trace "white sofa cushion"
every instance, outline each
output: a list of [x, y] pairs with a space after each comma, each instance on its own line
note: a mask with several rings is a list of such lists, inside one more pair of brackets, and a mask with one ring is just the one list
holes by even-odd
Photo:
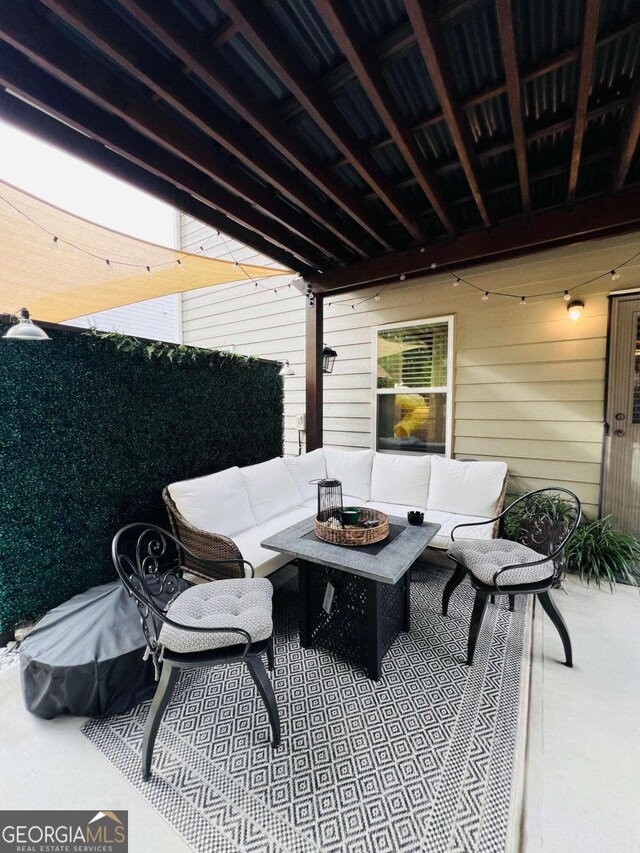
[[373, 459], [371, 481], [371, 500], [395, 504], [411, 505], [422, 509], [426, 508], [430, 473], [431, 456], [407, 456], [395, 454], [384, 454], [375, 452]]
[[507, 472], [507, 464], [499, 461], [465, 461], [448, 459], [434, 455], [431, 460], [431, 472], [426, 509], [487, 518], [494, 516]]
[[[428, 510], [425, 514], [425, 521], [440, 524], [440, 529], [430, 544], [430, 547], [445, 550], [452, 546], [451, 533], [453, 528], [460, 524], [468, 524], [488, 520], [484, 517], [460, 515], [455, 513]], [[488, 539], [492, 538], [493, 524], [485, 524], [476, 527], [465, 528], [456, 532], [456, 541], [466, 539]]]
[[290, 457], [284, 457], [284, 462], [302, 497], [303, 502], [317, 499], [317, 485], [309, 481], [326, 478], [326, 465], [323, 450], [320, 448], [302, 455]]
[[[352, 451], [331, 447], [323, 447], [326, 464], [327, 476], [341, 481], [343, 494], [353, 495], [365, 501], [370, 500], [371, 480], [371, 471], [374, 452], [370, 450], [360, 451]], [[347, 505], [344, 499], [342, 504]]]
[[232, 536], [236, 533], [255, 526], [256, 521], [239, 467], [233, 467], [217, 473], [185, 481], [176, 482], [168, 486], [169, 493], [178, 510], [188, 523], [204, 531]]
[[309, 507], [298, 507], [265, 522], [234, 537], [234, 541], [238, 547], [244, 559], [249, 561], [254, 567], [256, 577], [265, 577], [293, 560], [289, 555], [262, 548], [260, 543], [265, 539], [298, 522], [315, 515], [315, 510]]
[[[354, 506], [359, 507], [363, 506], [367, 503], [363, 499], [356, 496], [345, 494], [343, 492], [343, 508]], [[315, 515], [317, 508], [317, 496], [305, 501], [304, 506], [313, 509]]]
[[245, 467], [240, 470], [255, 518], [255, 522], [259, 525], [265, 521], [288, 510], [302, 505], [302, 497], [283, 459], [278, 457], [256, 465]]

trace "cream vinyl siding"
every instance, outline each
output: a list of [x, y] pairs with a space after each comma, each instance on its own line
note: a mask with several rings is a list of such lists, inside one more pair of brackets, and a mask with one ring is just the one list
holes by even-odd
[[169, 295], [96, 313], [92, 315], [68, 320], [65, 324], [88, 328], [92, 326], [105, 331], [117, 331], [124, 334], [176, 343], [179, 339], [179, 296]]
[[[553, 299], [530, 299], [524, 308], [515, 300], [493, 297], [483, 303], [481, 294], [443, 274], [392, 286], [383, 292], [380, 301], [361, 301], [377, 292], [372, 289], [325, 299], [325, 342], [339, 352], [333, 374], [324, 378], [324, 444], [365, 449], [373, 446], [373, 332], [375, 326], [454, 315], [453, 457], [504, 460], [509, 464], [511, 493], [553, 485], [566, 485], [578, 494], [588, 515], [597, 512], [603, 430], [604, 385], [608, 300], [610, 290], [640, 287], [640, 258], [621, 270], [621, 278], [614, 283], [608, 275], [572, 295], [586, 302], [581, 320], [570, 322], [562, 292], [632, 256], [640, 247], [639, 233], [570, 246], [461, 272], [482, 289], [521, 293], [562, 291]], [[184, 295], [183, 329], [186, 343], [235, 344], [238, 351], [289, 359], [297, 373], [285, 382], [286, 453], [298, 452], [294, 416], [304, 411], [304, 298], [292, 288], [276, 295], [255, 292], [243, 285]], [[186, 222], [194, 239], [191, 248], [209, 229]]]

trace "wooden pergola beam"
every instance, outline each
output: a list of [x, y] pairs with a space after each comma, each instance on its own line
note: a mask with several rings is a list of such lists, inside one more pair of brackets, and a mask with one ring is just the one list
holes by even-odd
[[[296, 242], [289, 239], [292, 235], [276, 223], [248, 206], [222, 188], [203, 181], [202, 173], [136, 132], [123, 121], [95, 106], [74, 91], [39, 69], [12, 47], [6, 44], [0, 44], [0, 84], [79, 130], [107, 145], [122, 156], [162, 178], [167, 178], [182, 190], [192, 194], [203, 202], [214, 207], [249, 230], [254, 231], [264, 239], [293, 255], [301, 256], [290, 248]], [[306, 263], [304, 256], [300, 259], [307, 265], [318, 269], [318, 262]]]
[[312, 275], [307, 279], [312, 283], [315, 292], [323, 294], [355, 290], [374, 285], [399, 283], [401, 273], [407, 278], [436, 275], [451, 270], [458, 270], [481, 264], [520, 256], [568, 244], [631, 231], [640, 228], [640, 188], [617, 196], [608, 196], [579, 203], [574, 210], [556, 209], [532, 217], [525, 228], [519, 219], [494, 227], [489, 237], [482, 230], [461, 235], [455, 240], [432, 243], [424, 253], [416, 248], [398, 254], [355, 264], [344, 270]]
[[523, 211], [527, 216], [531, 211], [531, 202], [527, 163], [526, 141], [524, 130], [521, 84], [517, 58], [515, 34], [512, 6], [512, 0], [496, 0], [496, 6], [499, 32], [505, 71], [507, 91], [518, 171]]
[[292, 93], [322, 130], [345, 157], [349, 163], [370, 186], [398, 220], [417, 242], [422, 241], [423, 237], [419, 224], [405, 205], [392, 182], [359, 139], [335, 104], [318, 85], [296, 54], [295, 48], [284, 45], [271, 17], [264, 7], [253, 0], [218, 0], [218, 4], [236, 25], [241, 33]]
[[614, 192], [622, 191], [637, 147], [640, 134], [640, 78], [635, 82], [633, 95], [627, 109], [622, 131], [615, 165], [613, 186]]
[[467, 118], [457, 100], [452, 83], [452, 76], [445, 47], [431, 2], [420, 2], [420, 0], [405, 0], [405, 6], [437, 96], [446, 122], [483, 223], [488, 226], [492, 223], [484, 200], [481, 188], [480, 171]]
[[323, 340], [323, 299], [319, 296], [314, 299], [313, 304], [307, 304], [306, 311], [305, 364], [306, 442], [306, 453], [323, 446], [323, 367], [322, 362]]
[[600, 0], [586, 0], [584, 19], [579, 57], [578, 88], [574, 117], [572, 148], [570, 158], [570, 167], [567, 196], [567, 203], [571, 204], [575, 198], [579, 173], [582, 146], [587, 117], [588, 103], [593, 73], [600, 8]]
[[97, 140], [79, 132], [69, 124], [44, 111], [44, 103], [32, 106], [0, 89], [0, 119], [15, 127], [39, 138], [133, 185], [211, 227], [271, 258], [306, 277], [314, 271], [312, 267], [304, 264], [292, 255], [260, 237], [257, 233], [243, 226], [212, 207], [193, 197], [191, 193], [183, 191], [167, 179], [158, 176], [126, 159]]
[[369, 46], [359, 43], [348, 5], [339, 0], [316, 0], [316, 4], [335, 41], [353, 68], [357, 77], [369, 99], [380, 116], [397, 147], [447, 232], [451, 235], [455, 234], [455, 227], [446, 203], [437, 185], [436, 179], [429, 169], [412, 132], [405, 122], [376, 61], [374, 61]]
[[[97, 71], [91, 57], [69, 43], [40, 17], [32, 14], [20, 0], [16, 0], [12, 4], [0, 7], [0, 39], [27, 57], [39, 67], [102, 108], [117, 116], [156, 143], [217, 183], [209, 185], [210, 201], [243, 224], [256, 230], [264, 237], [299, 256], [303, 260], [318, 268], [327, 267], [323, 256], [312, 250], [313, 245], [322, 252], [327, 252], [312, 230], [296, 225], [292, 211], [267, 188], [253, 182], [235, 167], [214, 155], [204, 141], [168, 114], [160, 113], [157, 107], [105, 68]], [[208, 187], [201, 177], [199, 181], [200, 187]]]
[[236, 77], [214, 53], [207, 39], [180, 14], [169, 0], [120, 0], [120, 4], [144, 27], [159, 40], [183, 63], [184, 67], [197, 76], [214, 92], [220, 91], [228, 105], [272, 144], [276, 149], [382, 245], [391, 250], [386, 231], [354, 192], [322, 162], [312, 155], [304, 144], [278, 114], [255, 95]]
[[[345, 222], [302, 181], [266, 150], [256, 146], [254, 138], [245, 128], [234, 125], [223, 111], [210, 101], [204, 108], [201, 94], [188, 79], [175, 73], [175, 66], [158, 52], [141, 36], [106, 5], [96, 3], [89, 7], [84, 0], [39, 0], [57, 17], [78, 32], [110, 59], [139, 80], [206, 135], [212, 138], [267, 182], [325, 227], [336, 237], [360, 257], [368, 257], [368, 252], [360, 246], [362, 242], [345, 228]], [[342, 250], [340, 258], [346, 261], [353, 260]]]

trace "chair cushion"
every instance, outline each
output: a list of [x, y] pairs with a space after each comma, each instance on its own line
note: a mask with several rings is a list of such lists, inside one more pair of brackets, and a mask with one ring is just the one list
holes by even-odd
[[239, 467], [233, 467], [214, 474], [185, 481], [175, 482], [168, 487], [169, 493], [180, 513], [190, 525], [205, 531], [229, 536], [254, 526], [256, 522]]
[[301, 506], [303, 501], [300, 493], [283, 459], [277, 457], [262, 463], [242, 468], [240, 472], [244, 482], [256, 523], [259, 524], [290, 509]]
[[409, 505], [424, 510], [427, 504], [427, 497], [430, 473], [430, 456], [406, 456], [395, 454], [385, 454], [376, 452], [373, 459], [371, 481], [371, 500], [395, 504]]
[[300, 456], [284, 457], [284, 461], [305, 503], [312, 499], [316, 502], [317, 496], [317, 485], [309, 481], [326, 478], [326, 465], [323, 450], [320, 448]]
[[498, 461], [463, 461], [434, 456], [431, 459], [431, 472], [427, 502], [427, 509], [454, 513], [462, 515], [490, 518], [495, 516], [507, 471], [506, 463]]
[[[218, 627], [241, 628], [248, 632], [253, 643], [266, 639], [272, 634], [272, 600], [273, 589], [270, 582], [263, 578], [237, 578], [214, 581], [196, 585], [182, 592], [168, 608], [167, 615], [176, 622], [205, 628]], [[160, 644], [173, 652], [186, 654], [246, 643], [245, 638], [241, 634], [195, 632], [182, 630], [163, 622], [159, 637]]]
[[[447, 554], [458, 563], [466, 568], [482, 583], [493, 585], [495, 573], [506, 566], [522, 563], [533, 563], [543, 558], [541, 554], [519, 543], [503, 539], [493, 539], [489, 540], [463, 540], [454, 542]], [[503, 587], [535, 583], [550, 578], [553, 573], [553, 563], [548, 560], [539, 565], [525, 566], [505, 572], [499, 577], [498, 582]]]
[[327, 476], [341, 481], [343, 494], [349, 494], [366, 501], [370, 499], [371, 481], [371, 473], [373, 454], [372, 450], [358, 451], [353, 451], [332, 447], [323, 447], [326, 462]]

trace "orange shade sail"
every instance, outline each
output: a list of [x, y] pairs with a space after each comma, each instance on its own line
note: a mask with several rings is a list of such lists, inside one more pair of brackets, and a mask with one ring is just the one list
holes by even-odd
[[253, 278], [258, 279], [285, 274], [290, 270], [244, 264], [238, 268], [231, 262], [190, 254], [130, 237], [75, 216], [9, 184], [0, 181], [0, 313], [13, 313], [25, 305], [35, 319], [58, 322], [161, 296]]

